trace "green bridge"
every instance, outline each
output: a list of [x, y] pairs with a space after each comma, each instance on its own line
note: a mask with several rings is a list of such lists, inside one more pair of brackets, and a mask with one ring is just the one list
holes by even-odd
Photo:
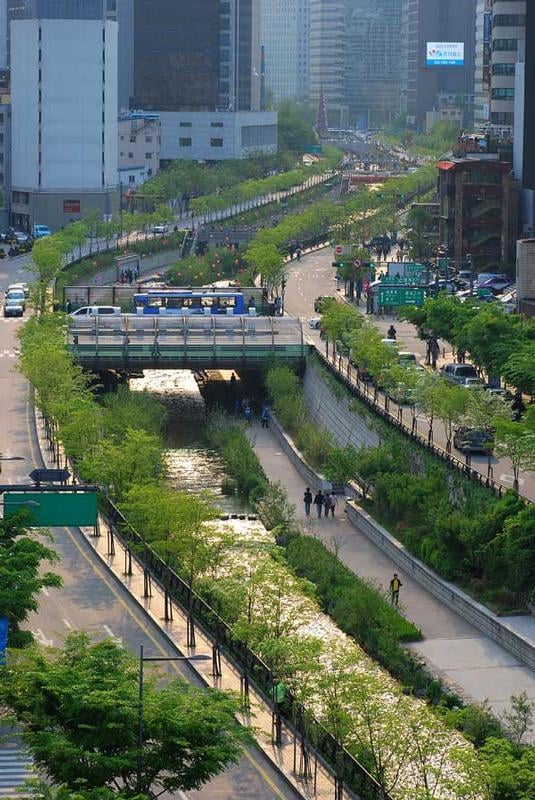
[[96, 371], [111, 369], [127, 371], [149, 369], [256, 369], [272, 358], [299, 366], [305, 360], [309, 347], [305, 341], [302, 323], [300, 319], [285, 317], [218, 316], [186, 316], [132, 315], [126, 314], [120, 316], [100, 317], [72, 322], [68, 335], [69, 350], [81, 366]]

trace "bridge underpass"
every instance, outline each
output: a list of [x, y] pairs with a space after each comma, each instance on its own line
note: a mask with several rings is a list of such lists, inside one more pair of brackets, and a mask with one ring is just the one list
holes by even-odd
[[302, 323], [299, 318], [207, 315], [197, 316], [126, 315], [99, 317], [71, 323], [68, 334], [68, 343], [70, 351], [81, 366], [94, 371], [112, 370], [127, 372], [148, 369], [189, 369], [198, 370], [221, 369], [257, 369], [273, 358], [300, 368], [310, 348], [305, 341]]

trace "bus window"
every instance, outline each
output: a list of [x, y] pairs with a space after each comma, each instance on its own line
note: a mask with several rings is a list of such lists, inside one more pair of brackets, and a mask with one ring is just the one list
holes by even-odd
[[180, 309], [187, 304], [187, 298], [181, 297], [168, 297], [166, 300], [166, 305], [167, 309]]
[[157, 308], [162, 307], [163, 303], [163, 298], [156, 296], [149, 295], [147, 299], [143, 304], [148, 307]]

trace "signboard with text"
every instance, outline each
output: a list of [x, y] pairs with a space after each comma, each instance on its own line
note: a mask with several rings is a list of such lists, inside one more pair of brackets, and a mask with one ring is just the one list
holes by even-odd
[[423, 305], [424, 299], [424, 290], [420, 288], [403, 285], [382, 284], [378, 288], [378, 304], [380, 307], [385, 306], [404, 306], [406, 305], [419, 306]]
[[79, 214], [81, 210], [81, 205], [80, 200], [63, 200], [63, 213], [72, 213]]
[[464, 42], [427, 42], [426, 61], [427, 66], [464, 66]]

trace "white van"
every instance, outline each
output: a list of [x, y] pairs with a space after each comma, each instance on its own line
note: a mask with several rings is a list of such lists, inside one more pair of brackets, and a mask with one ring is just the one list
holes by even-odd
[[92, 318], [97, 316], [100, 317], [120, 316], [122, 312], [120, 307], [94, 305], [87, 307], [81, 307], [69, 315], [77, 321]]

